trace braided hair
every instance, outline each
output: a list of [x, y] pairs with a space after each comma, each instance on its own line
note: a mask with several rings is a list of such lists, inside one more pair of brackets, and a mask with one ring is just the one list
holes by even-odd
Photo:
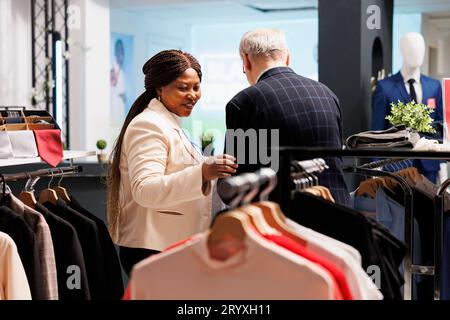
[[200, 64], [191, 54], [177, 50], [165, 50], [156, 54], [145, 63], [142, 70], [145, 76], [145, 90], [136, 100], [133, 104], [128, 113], [120, 133], [116, 141], [112, 152], [110, 158], [111, 163], [107, 180], [107, 195], [108, 227], [113, 240], [117, 242], [117, 231], [120, 212], [119, 203], [119, 198], [121, 176], [120, 171], [120, 164], [122, 149], [122, 145], [125, 133], [131, 121], [138, 115], [145, 110], [152, 99], [157, 97], [157, 89], [166, 86], [183, 74], [189, 68], [193, 68], [197, 73], [201, 81], [202, 76]]

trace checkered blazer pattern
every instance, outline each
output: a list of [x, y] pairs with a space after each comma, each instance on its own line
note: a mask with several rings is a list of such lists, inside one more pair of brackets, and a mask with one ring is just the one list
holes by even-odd
[[[342, 126], [341, 113], [338, 99], [332, 91], [324, 85], [318, 82], [298, 75], [291, 69], [287, 67], [278, 67], [270, 69], [263, 74], [255, 85], [247, 88], [237, 94], [226, 106], [226, 121], [227, 129], [279, 129], [279, 146], [342, 148]], [[319, 176], [320, 184], [329, 188], [337, 203], [350, 206], [350, 197], [343, 177], [342, 166], [342, 158], [324, 158], [330, 168]], [[225, 150], [226, 153], [237, 155], [239, 166], [238, 173], [257, 171], [261, 164], [250, 164], [247, 154], [244, 159], [235, 150]], [[249, 146], [247, 141], [246, 148], [247, 152]], [[231, 139], [228, 135], [227, 140]]]

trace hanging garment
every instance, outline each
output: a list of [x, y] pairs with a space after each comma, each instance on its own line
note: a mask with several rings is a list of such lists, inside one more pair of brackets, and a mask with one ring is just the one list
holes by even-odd
[[[53, 241], [54, 247], [55, 259], [57, 271], [58, 289], [59, 300], [90, 300], [90, 295], [84, 258], [80, 242], [76, 231], [71, 224], [62, 219], [51, 212], [40, 203], [36, 203], [35, 209], [43, 215], [49, 226]], [[71, 282], [72, 286], [67, 285], [68, 278], [79, 270], [79, 281]]]
[[329, 273], [317, 265], [262, 238], [254, 232], [245, 238], [242, 249], [226, 260], [222, 261], [211, 258], [207, 242], [209, 233], [207, 232], [165, 252], [153, 256], [137, 264], [132, 273], [127, 291], [127, 298], [140, 300], [171, 299], [179, 300], [196, 299], [228, 300], [297, 299], [303, 300], [307, 299], [324, 300], [332, 299], [336, 296]]
[[286, 237], [275, 235], [263, 235], [267, 240], [271, 241], [280, 246], [289, 250], [290, 251], [303, 257], [310, 261], [315, 263], [321, 266], [331, 274], [336, 287], [337, 287], [341, 297], [345, 300], [353, 300], [353, 298], [345, 276], [343, 272], [332, 263], [326, 259], [319, 255], [307, 249], [293, 240]]
[[307, 240], [307, 248], [330, 261], [343, 271], [348, 282], [353, 298], [357, 300], [379, 300], [383, 299], [382, 294], [361, 266], [361, 256], [357, 250], [339, 241], [321, 234], [311, 229], [302, 226], [289, 219], [285, 222], [300, 234]]
[[98, 235], [102, 252], [104, 257], [105, 275], [108, 288], [107, 293], [107, 298], [109, 299], [120, 300], [124, 292], [121, 267], [117, 252], [111, 238], [108, 230], [104, 222], [99, 218], [81, 206], [77, 200], [71, 195], [70, 200], [69, 207], [87, 217], [95, 222], [98, 230]]
[[31, 300], [31, 294], [24, 268], [19, 256], [16, 245], [11, 237], [6, 234], [7, 233], [0, 232], [0, 300]]
[[35, 234], [37, 240], [42, 274], [42, 278], [44, 293], [44, 299], [49, 300], [58, 300], [58, 291], [57, 274], [54, 251], [53, 242], [49, 227], [43, 216], [38, 212], [25, 205], [17, 198], [12, 194], [10, 194], [11, 201], [10, 206], [12, 210], [20, 215]]
[[[422, 265], [430, 265], [434, 264], [434, 212], [433, 210], [434, 206], [433, 199], [417, 189], [413, 188], [413, 208], [414, 216], [418, 221], [422, 252]], [[450, 299], [450, 240], [450, 212], [444, 212], [443, 231], [444, 238], [442, 262], [441, 285], [441, 299], [446, 300]], [[432, 277], [428, 277], [424, 276], [422, 281], [418, 284], [418, 299], [430, 300], [433, 299], [433, 291], [434, 286]], [[396, 193], [388, 195], [400, 203], [403, 203], [403, 191], [399, 186], [392, 190]]]
[[[405, 242], [404, 232], [405, 230], [405, 208], [400, 204], [388, 196], [384, 188], [377, 189], [377, 192], [375, 198], [356, 196], [354, 198], [354, 209], [359, 211], [363, 210], [376, 212], [375, 219], [389, 230], [396, 238], [402, 242]], [[412, 244], [414, 249], [413, 258], [413, 263], [419, 264], [422, 260], [421, 240], [420, 239], [419, 227], [416, 219], [414, 219], [414, 240]], [[414, 298], [418, 297], [418, 281], [422, 278], [415, 275], [413, 275], [413, 296]], [[404, 275], [404, 265], [401, 263], [400, 270], [401, 274]]]
[[359, 251], [362, 257], [362, 267], [366, 270], [371, 266], [379, 266], [381, 273], [381, 291], [385, 299], [402, 299], [400, 288], [403, 284], [403, 280], [398, 270], [406, 249], [402, 243], [389, 234], [388, 230], [383, 231], [382, 228], [375, 228], [380, 224], [371, 221], [360, 213], [345, 207], [327, 201], [309, 194], [303, 193], [297, 193], [293, 202], [293, 207], [291, 219], [300, 224], [350, 245]]
[[70, 223], [76, 230], [82, 249], [87, 273], [87, 277], [89, 285], [89, 290], [92, 300], [105, 299], [106, 297], [107, 287], [104, 272], [103, 254], [101, 250], [100, 242], [98, 238], [98, 230], [96, 224], [91, 220], [67, 206], [65, 202], [58, 198], [56, 206], [48, 202], [42, 204], [53, 213]]
[[18, 249], [19, 255], [26, 273], [31, 293], [33, 300], [43, 300], [44, 298], [43, 284], [41, 279], [42, 273], [39, 256], [38, 244], [33, 231], [27, 225], [23, 218], [6, 206], [0, 206], [0, 231], [1, 231], [9, 235], [14, 241]]

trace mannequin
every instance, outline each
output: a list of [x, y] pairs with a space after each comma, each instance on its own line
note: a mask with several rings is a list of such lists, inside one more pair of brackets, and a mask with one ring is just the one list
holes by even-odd
[[[385, 118], [390, 112], [392, 102], [396, 103], [399, 101], [406, 103], [410, 102], [414, 100], [418, 103], [423, 103], [434, 109], [434, 111], [431, 116], [435, 122], [442, 122], [443, 117], [442, 106], [442, 94], [440, 81], [433, 79], [422, 74], [420, 69], [424, 61], [425, 53], [425, 42], [423, 36], [418, 33], [412, 32], [404, 35], [400, 41], [400, 48], [403, 60], [403, 64], [401, 70], [392, 76], [378, 82], [373, 96], [372, 105], [372, 130], [383, 130], [392, 126]], [[437, 176], [439, 169], [439, 161], [434, 161], [421, 160], [415, 161], [415, 165], [423, 175], [425, 175], [431, 182], [436, 182]]]
[[[403, 77], [404, 81], [408, 81], [408, 79], [413, 79], [420, 80], [420, 68], [423, 63], [425, 55], [425, 42], [422, 35], [418, 33], [411, 32], [403, 36], [400, 41], [400, 48], [403, 59], [403, 65], [400, 71]], [[420, 81], [415, 81], [413, 85], [415, 89], [417, 97], [417, 103], [422, 103], [422, 85]], [[405, 82], [406, 84], [406, 89], [409, 95], [410, 93], [410, 88], [409, 83]]]

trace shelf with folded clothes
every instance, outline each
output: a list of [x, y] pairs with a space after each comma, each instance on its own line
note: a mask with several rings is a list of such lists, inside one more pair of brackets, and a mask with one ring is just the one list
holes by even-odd
[[[39, 157], [33, 157], [31, 158], [16, 158], [4, 159], [0, 159], [0, 167], [11, 166], [30, 164], [37, 163], [41, 163], [42, 159]], [[96, 151], [86, 151], [66, 150], [68, 151], [63, 151], [62, 161], [63, 160], [70, 160], [74, 159], [81, 158], [96, 156]]]
[[50, 114], [43, 110], [20, 110], [14, 111], [0, 110], [0, 131], [10, 131], [33, 130], [42, 130], [59, 129], [58, 125]]

